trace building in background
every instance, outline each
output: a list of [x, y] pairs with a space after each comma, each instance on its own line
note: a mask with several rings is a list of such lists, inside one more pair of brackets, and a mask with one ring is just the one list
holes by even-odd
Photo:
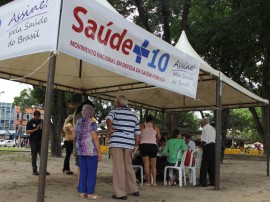
[[1, 111], [0, 116], [0, 131], [6, 133], [4, 132], [9, 131], [11, 134], [15, 129], [14, 119], [15, 117], [15, 109], [16, 108], [12, 107], [12, 103], [8, 103], [0, 102], [0, 107]]
[[[12, 103], [8, 103], [0, 102], [0, 110], [1, 108], [0, 117], [0, 134], [5, 134], [8, 132], [7, 131], [12, 134], [14, 134], [16, 130], [18, 130], [21, 126], [22, 128], [23, 133], [25, 133], [26, 129], [26, 125], [29, 120], [33, 118], [33, 114], [36, 109], [37, 108], [28, 108], [22, 113], [19, 106], [12, 107]], [[42, 109], [38, 109], [41, 113], [41, 119], [44, 119], [44, 110]]]

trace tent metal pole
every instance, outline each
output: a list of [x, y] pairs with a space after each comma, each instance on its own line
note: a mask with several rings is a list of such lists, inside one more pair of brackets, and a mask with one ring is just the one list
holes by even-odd
[[79, 78], [81, 78], [82, 72], [82, 60], [80, 58], [79, 69]]
[[220, 139], [221, 133], [221, 104], [222, 88], [222, 84], [219, 76], [218, 78], [217, 76], [216, 81], [216, 120], [216, 136], [215, 155], [215, 190], [219, 190], [220, 186], [220, 149], [221, 137]]
[[266, 137], [266, 148], [265, 152], [266, 150], [267, 165], [267, 176], [269, 176], [269, 105], [265, 106], [266, 110], [265, 109], [266, 115], [265, 125]]
[[51, 105], [52, 107], [52, 101], [54, 86], [55, 67], [56, 65], [56, 56], [52, 51], [51, 54], [51, 58], [49, 61], [49, 68], [47, 84], [46, 90], [45, 101], [45, 106], [44, 123], [43, 128], [42, 139], [40, 157], [40, 169], [38, 185], [37, 202], [44, 202], [45, 190], [46, 175], [47, 169], [48, 147], [48, 144], [49, 140], [51, 123], [50, 118], [51, 120], [51, 114], [52, 110]]

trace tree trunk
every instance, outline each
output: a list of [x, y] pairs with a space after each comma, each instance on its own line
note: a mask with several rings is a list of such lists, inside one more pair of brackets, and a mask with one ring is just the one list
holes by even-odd
[[188, 25], [187, 21], [190, 7], [191, 1], [192, 0], [184, 0], [183, 3], [183, 7], [182, 22], [182, 30], [186, 30]]
[[143, 1], [141, 0], [135, 0], [135, 4], [138, 9], [139, 15], [143, 25], [144, 25], [144, 28], [148, 31], [152, 33], [152, 31], [150, 27], [148, 22], [149, 20], [148, 11], [147, 13], [143, 7]]
[[169, 17], [170, 13], [169, 15], [168, 9], [167, 0], [160, 0], [161, 6], [162, 17], [163, 27], [164, 34], [163, 35], [163, 40], [169, 43], [170, 45], [171, 41], [170, 30]]
[[167, 115], [169, 115], [168, 126], [167, 125], [168, 129], [168, 130], [170, 137], [173, 135], [173, 131], [175, 130], [177, 125], [176, 122], [176, 116], [177, 114], [173, 112], [172, 112]]
[[224, 153], [226, 141], [226, 137], [228, 126], [228, 119], [230, 112], [230, 110], [228, 109], [223, 109], [221, 112], [221, 118], [222, 116], [221, 123], [221, 142], [220, 159], [220, 163], [223, 163], [224, 157]]
[[53, 117], [53, 133], [51, 137], [51, 152], [52, 156], [59, 157], [63, 156], [62, 155], [61, 148], [61, 137], [63, 124], [65, 117], [65, 110], [64, 105], [65, 107], [64, 98], [64, 92], [62, 91], [57, 90], [55, 91], [56, 95], [56, 108], [55, 113]]

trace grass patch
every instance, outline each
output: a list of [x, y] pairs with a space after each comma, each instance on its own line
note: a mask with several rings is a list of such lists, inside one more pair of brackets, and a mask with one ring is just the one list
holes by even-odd
[[0, 147], [0, 152], [5, 151], [18, 151], [16, 152], [25, 151], [30, 151], [30, 148], [19, 148], [13, 147], [15, 148], [11, 147]]
[[11, 154], [12, 152], [13, 151], [0, 150], [0, 156], [3, 155]]
[[30, 162], [31, 160], [31, 156], [25, 155], [20, 155], [16, 156], [10, 156], [5, 159], [8, 160], [19, 162]]

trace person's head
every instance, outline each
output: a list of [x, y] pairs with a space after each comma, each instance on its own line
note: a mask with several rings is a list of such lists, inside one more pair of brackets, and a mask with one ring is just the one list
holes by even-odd
[[39, 120], [41, 115], [40, 111], [36, 110], [35, 109], [33, 116], [34, 116], [34, 120]]
[[161, 140], [160, 138], [159, 142], [164, 143], [168, 142], [167, 141], [165, 137], [161, 137]]
[[123, 95], [120, 95], [116, 97], [115, 104], [116, 107], [127, 107], [128, 103], [128, 102], [127, 98]]
[[95, 112], [95, 110], [93, 106], [88, 104], [84, 104], [86, 105], [83, 105], [82, 110], [82, 117], [85, 118], [92, 118], [94, 116]]
[[209, 123], [209, 122], [207, 118], [203, 118], [201, 121], [201, 127], [203, 127]]
[[65, 123], [63, 124], [73, 123], [73, 115], [69, 115], [65, 120]]
[[166, 139], [168, 138], [168, 132], [164, 132], [162, 136]]
[[78, 106], [76, 110], [75, 115], [79, 114], [82, 110], [83, 106], [87, 104], [88, 105], [92, 105], [90, 106], [94, 107], [94, 105], [91, 101], [87, 99], [88, 100], [85, 100], [79, 107]]
[[176, 139], [177, 138], [181, 138], [181, 134], [180, 130], [176, 129], [174, 130], [173, 131], [172, 138]]
[[189, 143], [191, 139], [191, 136], [189, 135], [185, 135], [185, 139], [186, 143]]
[[161, 137], [161, 139], [159, 141], [158, 145], [160, 146], [164, 146], [165, 145], [167, 141], [165, 137]]
[[148, 123], [153, 121], [153, 117], [151, 115], [147, 115], [145, 119], [145, 122]]

